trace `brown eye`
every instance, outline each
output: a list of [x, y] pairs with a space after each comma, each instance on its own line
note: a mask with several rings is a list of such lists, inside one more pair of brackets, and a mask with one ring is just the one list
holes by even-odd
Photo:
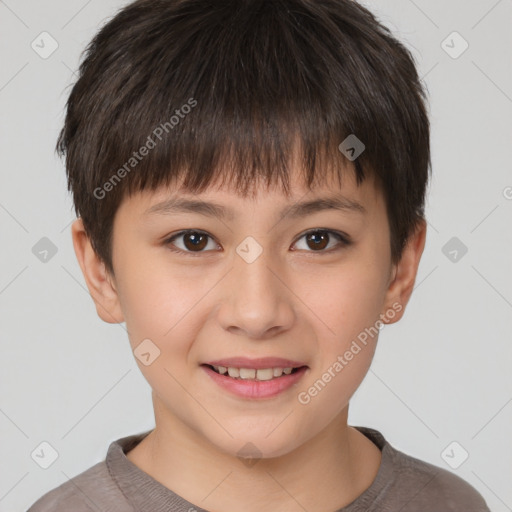
[[[170, 249], [175, 252], [194, 253], [198, 255], [203, 252], [209, 252], [204, 250], [208, 245], [209, 240], [213, 240], [211, 236], [203, 232], [195, 230], [190, 230], [188, 231], [183, 231], [176, 234], [164, 241], [164, 245], [169, 245]], [[181, 247], [174, 241], [182, 239]], [[216, 244], [213, 242], [213, 248], [216, 249]]]
[[[212, 237], [206, 233], [198, 230], [185, 230], [174, 235], [164, 241], [164, 245], [168, 246], [171, 251], [191, 256], [199, 256], [203, 253], [207, 253], [219, 248]], [[329, 253], [339, 250], [351, 244], [351, 242], [348, 236], [331, 230], [323, 229], [315, 229], [303, 234], [295, 244], [296, 246], [301, 239], [306, 239], [306, 246], [298, 249], [303, 249], [307, 252], [315, 252], [320, 254]], [[334, 244], [334, 247], [330, 247], [332, 240], [337, 240], [339, 244]], [[208, 251], [207, 248], [210, 241], [213, 242]], [[179, 245], [177, 242], [182, 239]]]
[[205, 248], [207, 244], [207, 236], [201, 233], [191, 232], [192, 233], [187, 233], [183, 235], [184, 244], [186, 248], [193, 251], [197, 249], [197, 250], [201, 250]]
[[306, 237], [307, 243], [312, 245], [308, 246], [316, 250], [320, 249], [324, 249], [328, 244], [329, 239], [329, 235], [324, 232], [320, 231], [316, 231], [307, 234]]
[[[323, 229], [314, 229], [302, 235], [299, 240], [305, 239], [306, 241], [305, 248], [306, 252], [311, 252], [328, 253], [344, 247], [350, 244], [348, 237], [334, 231]], [[325, 250], [331, 243], [331, 239], [338, 240], [338, 247], [336, 247]], [[299, 247], [299, 249], [303, 249], [304, 247]]]

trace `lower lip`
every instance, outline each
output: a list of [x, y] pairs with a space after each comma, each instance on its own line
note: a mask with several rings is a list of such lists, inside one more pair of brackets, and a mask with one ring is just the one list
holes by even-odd
[[238, 396], [246, 398], [268, 398], [276, 396], [288, 389], [300, 380], [303, 376], [308, 368], [307, 366], [302, 367], [292, 374], [286, 375], [284, 374], [280, 377], [265, 381], [237, 379], [217, 373], [207, 365], [201, 365], [208, 375], [220, 386]]

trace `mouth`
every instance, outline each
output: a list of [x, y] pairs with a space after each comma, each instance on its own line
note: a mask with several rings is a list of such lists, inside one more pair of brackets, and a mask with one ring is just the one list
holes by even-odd
[[257, 368], [252, 368], [230, 367], [218, 365], [204, 364], [202, 366], [208, 367], [214, 372], [220, 375], [231, 378], [235, 380], [251, 381], [265, 381], [281, 379], [286, 376], [294, 374], [308, 367], [304, 365], [295, 367], [279, 367]]
[[[269, 366], [269, 360], [250, 361], [259, 368], [252, 368], [245, 362], [232, 360], [231, 364], [246, 364], [241, 367], [207, 363], [199, 365], [211, 380], [222, 389], [240, 398], [253, 400], [258, 399], [271, 399], [281, 395], [292, 396], [284, 393], [296, 387], [309, 371], [309, 367], [305, 365], [289, 366]], [[285, 363], [292, 364], [291, 360]], [[281, 364], [285, 361], [281, 359]], [[274, 365], [277, 360], [273, 360]], [[226, 360], [222, 361], [226, 364]]]

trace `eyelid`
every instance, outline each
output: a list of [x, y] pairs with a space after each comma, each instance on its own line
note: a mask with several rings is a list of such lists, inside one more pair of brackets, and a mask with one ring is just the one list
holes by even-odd
[[[297, 237], [293, 244], [294, 245], [302, 238], [308, 234], [316, 232], [323, 232], [334, 235], [339, 240], [342, 247], [350, 245], [352, 243], [351, 239], [348, 234], [334, 229], [318, 227], [319, 228], [311, 228], [306, 230], [299, 235]], [[337, 250], [337, 248], [327, 250], [315, 251], [307, 251], [307, 252], [320, 254], [325, 253], [329, 253]]]
[[193, 257], [207, 254], [213, 251], [200, 251], [196, 252], [192, 251], [185, 251], [179, 248], [172, 246], [172, 242], [177, 238], [184, 235], [191, 233], [195, 233], [202, 234], [208, 237], [218, 244], [214, 237], [207, 232], [203, 230], [199, 229], [186, 229], [177, 232], [165, 238], [163, 242], [164, 246], [170, 246], [169, 249], [173, 252], [187, 255], [188, 256], [193, 256]]
[[[340, 241], [337, 247], [326, 250], [312, 251], [306, 251], [307, 253], [318, 254], [329, 254], [345, 247], [351, 245], [352, 241], [349, 235], [343, 232], [334, 229], [318, 227], [319, 228], [311, 228], [298, 235], [292, 245], [294, 245], [302, 238], [310, 233], [319, 232], [323, 232], [334, 235]], [[206, 231], [199, 229], [186, 229], [177, 232], [164, 239], [162, 243], [166, 246], [171, 246], [170, 251], [193, 256], [198, 256], [212, 252], [213, 251], [200, 251], [196, 252], [192, 251], [185, 251], [181, 249], [172, 246], [174, 240], [179, 237], [190, 233], [195, 233], [202, 234], [210, 238], [219, 245], [215, 238]]]

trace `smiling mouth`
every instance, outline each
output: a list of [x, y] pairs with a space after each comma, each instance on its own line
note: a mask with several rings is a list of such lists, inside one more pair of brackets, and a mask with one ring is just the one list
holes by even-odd
[[293, 374], [303, 368], [307, 368], [307, 366], [303, 366], [294, 368], [290, 367], [286, 368], [277, 367], [256, 369], [231, 367], [208, 365], [210, 364], [204, 364], [216, 373], [235, 380], [242, 380], [265, 381], [278, 379], [284, 377], [284, 376]]

